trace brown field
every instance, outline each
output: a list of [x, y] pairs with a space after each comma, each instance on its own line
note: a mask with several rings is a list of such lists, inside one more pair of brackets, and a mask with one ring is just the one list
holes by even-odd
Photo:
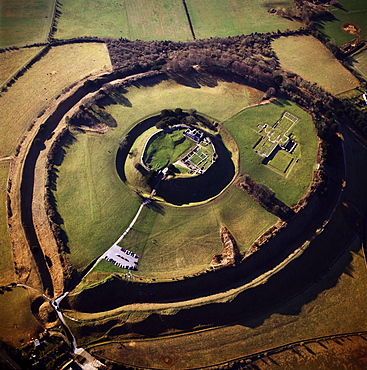
[[8, 51], [0, 54], [0, 87], [4, 85], [24, 66], [43, 48], [41, 47], [33, 47], [31, 48], [21, 49]]
[[338, 94], [355, 88], [359, 85], [359, 81], [339, 62], [335, 58], [327, 48], [319, 41], [311, 36], [294, 36], [292, 37], [282, 37], [273, 41], [272, 45], [280, 60], [281, 65], [284, 69], [289, 70], [298, 74], [307, 80], [316, 83], [333, 94]]
[[1, 123], [0, 130], [0, 157], [12, 154], [20, 140], [39, 113], [64, 89], [88, 75], [111, 67], [109, 56], [105, 45], [100, 43], [94, 44], [79, 44], [65, 45], [54, 47], [38, 62], [12, 85], [11, 88], [0, 97], [0, 110], [4, 118]]
[[27, 291], [22, 288], [13, 288], [12, 292], [6, 292], [0, 296], [0, 340], [12, 345], [17, 348], [25, 344], [33, 338], [36, 338], [43, 329], [42, 327], [33, 315], [30, 309], [30, 302]]
[[46, 41], [50, 30], [53, 14], [55, 0], [2, 0], [0, 8], [0, 47], [27, 45]]

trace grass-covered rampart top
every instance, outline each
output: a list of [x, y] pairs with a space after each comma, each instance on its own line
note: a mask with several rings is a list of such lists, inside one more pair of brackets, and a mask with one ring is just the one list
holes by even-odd
[[[76, 133], [76, 142], [67, 150], [64, 162], [59, 169], [56, 197], [59, 211], [64, 221], [64, 227], [69, 239], [70, 260], [77, 269], [84, 267], [110, 247], [126, 228], [133, 218], [141, 202], [139, 196], [119, 178], [116, 168], [116, 155], [120, 143], [135, 124], [151, 113], [178, 106], [186, 110], [194, 108], [224, 123], [225, 127], [241, 146], [240, 151], [241, 171], [249, 173], [273, 188], [282, 200], [290, 204], [295, 203], [308, 187], [315, 159], [317, 142], [312, 123], [307, 113], [287, 102], [246, 109], [261, 93], [242, 85], [231, 82], [219, 82], [216, 87], [202, 86], [198, 89], [178, 84], [170, 80], [156, 79], [155, 86], [151, 80], [145, 87], [143, 82], [137, 87], [131, 87], [124, 93], [125, 105], [112, 105], [105, 108], [116, 120], [117, 126], [103, 135]], [[207, 269], [213, 256], [221, 251], [219, 228], [224, 225], [230, 230], [242, 251], [246, 250], [260, 234], [277, 221], [276, 217], [265, 211], [240, 189], [232, 186], [213, 201], [193, 207], [178, 207], [157, 203], [145, 207], [133, 228], [122, 242], [123, 246], [140, 256], [138, 275], [165, 278], [190, 274]], [[253, 109], [264, 110], [259, 116], [269, 123], [278, 120], [285, 109], [300, 117], [301, 126], [294, 133], [297, 138], [302, 159], [289, 176], [281, 176], [262, 164], [260, 158], [252, 150], [258, 135], [254, 132], [257, 122], [251, 122], [256, 117], [250, 113]], [[239, 153], [229, 152], [230, 157]]]

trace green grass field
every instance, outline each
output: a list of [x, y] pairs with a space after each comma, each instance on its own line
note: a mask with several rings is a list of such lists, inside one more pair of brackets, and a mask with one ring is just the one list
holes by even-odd
[[[124, 37], [129, 39], [156, 40], [168, 40], [180, 41], [193, 40], [183, 4], [181, 0], [172, 1], [146, 0], [137, 2], [132, 0], [119, 0], [118, 2], [85, 0], [80, 1], [64, 0], [60, 9], [62, 13], [58, 23], [58, 29], [55, 35], [56, 38], [68, 38], [81, 36]], [[292, 6], [292, 1], [286, 0], [281, 3], [251, 0], [251, 1], [238, 0], [225, 3], [217, 0], [207, 3], [196, 0], [187, 0], [187, 5], [195, 34], [197, 38], [206, 38], [216, 36], [224, 36], [281, 30], [299, 28], [300, 24], [268, 13], [268, 9]]]
[[107, 37], [149, 40], [188, 40], [192, 39], [191, 33], [181, 1], [159, 0], [143, 0], [138, 2], [131, 0], [121, 0], [114, 2], [107, 0], [100, 1], [88, 0], [75, 1], [71, 0], [64, 0], [60, 9], [62, 13], [58, 23], [57, 31], [54, 37], [64, 39], [82, 36], [92, 36]]
[[[295, 205], [307, 189], [311, 181], [312, 171], [315, 167], [317, 143], [317, 137], [310, 116], [305, 112], [293, 104], [286, 101], [279, 101], [263, 106], [255, 107], [244, 110], [224, 124], [236, 141], [240, 150], [240, 172], [248, 174], [256, 181], [264, 183], [271, 188], [275, 192], [277, 197], [289, 206]], [[258, 133], [258, 125], [267, 124], [271, 126], [281, 117], [284, 111], [288, 111], [300, 119], [291, 129], [294, 141], [298, 143], [293, 155], [300, 159], [285, 176], [273, 171], [270, 167], [262, 164], [263, 157], [259, 156], [253, 148], [261, 136]]]
[[325, 22], [317, 22], [318, 29], [330, 38], [335, 40], [338, 46], [340, 46], [354, 39], [357, 35], [350, 34], [342, 30], [343, 24], [351, 23], [357, 26], [360, 30], [359, 34], [362, 39], [366, 39], [367, 35], [367, 8], [365, 0], [339, 0], [341, 7], [330, 7], [335, 18], [334, 20]]
[[249, 34], [255, 32], [268, 32], [289, 29], [296, 29], [300, 27], [300, 23], [281, 18], [269, 13], [268, 10], [272, 8], [287, 7], [293, 6], [292, 1], [287, 0], [280, 2], [269, 2], [262, 0], [236, 0], [228, 2], [217, 0], [206, 2], [199, 0], [188, 0], [186, 1], [196, 38], [207, 38], [217, 36], [231, 36], [241, 34]]
[[[111, 129], [106, 135], [76, 134], [77, 140], [68, 150], [64, 161], [59, 170], [59, 176], [56, 193], [59, 211], [64, 220], [71, 252], [70, 259], [74, 266], [78, 268], [84, 267], [108, 248], [122, 233], [135, 215], [140, 203], [129, 188], [122, 183], [115, 170], [115, 159], [119, 142], [132, 127], [149, 113], [160, 112], [162, 109], [180, 107], [184, 109], [194, 108], [218, 119], [225, 119], [249, 105], [259, 97], [256, 91], [235, 83], [219, 82], [216, 88], [203, 87], [196, 89], [177, 84], [170, 80], [156, 80], [158, 84], [153, 87], [130, 87], [125, 95], [132, 106], [114, 105], [105, 108], [115, 117], [118, 127]], [[255, 222], [259, 233], [275, 222], [275, 217], [267, 213], [247, 200], [247, 196], [241, 190], [233, 189], [227, 194], [222, 196], [233, 200], [233, 206], [223, 209], [213, 203], [208, 216], [204, 207], [195, 207], [195, 213], [192, 209], [182, 210], [182, 216], [176, 213], [182, 209], [174, 207], [164, 207], [164, 216], [148, 208], [144, 209], [134, 229], [126, 240], [127, 248], [138, 254], [144, 253], [147, 266], [140, 265], [141, 273], [167, 274], [167, 263], [172, 267], [180, 266], [180, 275], [208, 267], [212, 256], [220, 250], [219, 225], [223, 221], [234, 234], [242, 248], [246, 249], [255, 237], [241, 223], [247, 216], [249, 225], [256, 219], [249, 214], [244, 215], [235, 205], [240, 203], [245, 207], [253, 207], [255, 213], [260, 212], [263, 223]], [[188, 248], [192, 247], [193, 232], [200, 243], [198, 257], [185, 257]], [[190, 226], [181, 233], [181, 241], [176, 243], [176, 248], [172, 248], [172, 239], [177, 236], [177, 225], [185, 222]], [[153, 239], [162, 244], [162, 256], [157, 263], [154, 247]], [[206, 221], [204, 217], [209, 217], [208, 225], [203, 228], [197, 226]], [[184, 263], [187, 258], [195, 264], [190, 265]], [[192, 218], [187, 218], [190, 213]]]
[[294, 160], [293, 156], [285, 151], [281, 150], [275, 156], [269, 163], [268, 165], [283, 173], [287, 173], [286, 172], [290, 167], [290, 166]]
[[45, 108], [63, 89], [78, 81], [89, 74], [111, 67], [109, 56], [105, 44], [95, 43], [97, 44], [79, 44], [65, 45], [54, 47], [38, 62], [14, 83], [8, 91], [2, 94], [0, 98], [0, 107], [3, 117], [0, 126], [0, 156], [9, 155], [13, 152], [19, 141], [41, 110]]
[[33, 47], [31, 48], [21, 49], [8, 51], [0, 54], [0, 87], [4, 85], [24, 66], [43, 48], [41, 47]]
[[9, 161], [0, 161], [0, 285], [5, 285], [10, 283], [14, 281], [14, 272], [13, 259], [9, 237], [7, 227], [6, 202], [6, 194], [7, 180], [9, 168]]
[[3, 48], [11, 46], [16, 46], [29, 45], [40, 42], [45, 42], [50, 30], [55, 0], [1, 0], [0, 25], [0, 47]]
[[161, 169], [165, 167], [170, 163], [173, 164], [178, 158], [186, 153], [195, 145], [193, 141], [183, 136], [184, 129], [180, 129], [171, 133], [167, 133], [162, 132], [154, 136], [148, 144], [144, 153], [143, 156], [144, 163], [152, 169], [157, 170]]
[[367, 50], [365, 50], [354, 57], [353, 66], [354, 69], [366, 80], [367, 80]]
[[323, 44], [316, 39], [310, 36], [295, 36], [293, 37], [282, 37], [273, 41], [272, 45], [280, 60], [282, 67], [298, 74], [307, 80], [316, 83], [333, 94], [338, 94], [352, 89], [360, 85], [358, 80], [346, 69], [340, 64]]

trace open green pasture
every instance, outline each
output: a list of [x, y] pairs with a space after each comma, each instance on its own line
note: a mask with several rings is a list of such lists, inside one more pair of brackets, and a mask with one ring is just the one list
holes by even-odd
[[[120, 0], [116, 2], [105, 0], [97, 2], [93, 0], [82, 0], [78, 1], [64, 0], [60, 9], [62, 14], [58, 21], [57, 31], [54, 37], [62, 39], [82, 36], [123, 37], [130, 39], [155, 40], [167, 40], [184, 41], [193, 39], [183, 4], [181, 0], [144, 0], [139, 2], [132, 0]], [[216, 0], [209, 2], [194, 0], [186, 0], [187, 6], [195, 34], [197, 38], [206, 38], [216, 36], [226, 36], [256, 32], [264, 32], [299, 28], [300, 24], [269, 13], [268, 10], [272, 8], [282, 8], [294, 6], [291, 0], [277, 2], [235, 0], [230, 3]]]
[[289, 37], [282, 37], [273, 41], [272, 45], [278, 57], [283, 68], [296, 73], [307, 80], [316, 83], [333, 94], [338, 94], [350, 90], [359, 86], [358, 80], [339, 62], [335, 58], [327, 48], [319, 41], [311, 36], [291, 36]]
[[14, 272], [13, 259], [9, 237], [7, 227], [6, 200], [6, 194], [7, 180], [9, 168], [9, 161], [0, 161], [0, 285], [5, 285], [13, 282], [14, 278]]
[[335, 18], [329, 21], [321, 21], [317, 22], [318, 29], [330, 38], [335, 40], [338, 46], [340, 46], [356, 38], [357, 35], [349, 34], [343, 30], [343, 25], [350, 23], [356, 26], [360, 29], [359, 35], [362, 39], [366, 39], [367, 35], [367, 5], [365, 0], [339, 0], [340, 7], [329, 7], [334, 17]]
[[24, 66], [43, 48], [41, 47], [34, 47], [30, 48], [26, 48], [15, 50], [11, 50], [0, 54], [0, 87], [4, 85]]
[[211, 1], [191, 0], [186, 0], [187, 5], [196, 38], [207, 38], [217, 36], [231, 36], [241, 34], [248, 34], [256, 32], [266, 33], [279, 30], [292, 29], [296, 29], [300, 27], [300, 23], [288, 20], [277, 16], [268, 12], [271, 8], [278, 8], [294, 7], [293, 2], [289, 0], [282, 1], [282, 2], [259, 0], [237, 0], [227, 1], [215, 0]]
[[3, 48], [11, 46], [31, 45], [32, 44], [46, 41], [50, 30], [53, 14], [55, 0], [1, 0], [0, 25], [0, 47]]
[[69, 0], [64, 0], [60, 8], [61, 16], [58, 21], [57, 30], [55, 37], [61, 39], [65, 39], [82, 36], [112, 37], [117, 38], [122, 37], [130, 39], [155, 40], [188, 40], [192, 39], [191, 33], [182, 2], [183, 1], [159, 0], [143, 0], [138, 2], [133, 0], [124, 0], [114, 1], [104, 0], [100, 1], [90, 0], [81, 0], [77, 1]]
[[116, 173], [115, 160], [119, 134], [116, 135], [115, 129], [104, 135], [76, 134], [77, 141], [69, 148], [64, 161], [59, 170], [59, 178], [57, 182], [57, 191], [56, 195], [59, 212], [64, 219], [66, 232], [69, 238], [69, 247], [71, 251], [70, 259], [76, 268], [82, 268], [86, 266], [111, 246], [123, 232], [132, 220], [140, 204], [139, 198], [126, 188]]
[[[69, 238], [70, 260], [75, 267], [82, 268], [86, 266], [108, 248], [123, 232], [133, 218], [141, 201], [119, 178], [115, 166], [116, 155], [120, 142], [136, 123], [148, 115], [159, 112], [163, 109], [180, 107], [184, 109], [194, 108], [220, 120], [227, 119], [258, 99], [262, 94], [242, 85], [231, 82], [219, 81], [215, 88], [204, 86], [198, 89], [178, 84], [170, 80], [155, 79], [157, 84], [153, 87], [143, 85], [144, 81], [136, 86], [129, 87], [124, 95], [129, 103], [125, 105], [112, 105], [105, 108], [114, 116], [118, 124], [104, 135], [88, 134], [76, 134], [77, 140], [67, 151], [64, 161], [59, 169], [56, 194], [58, 209], [64, 221], [64, 227]], [[156, 209], [145, 208], [131, 233], [136, 233], [136, 239], [130, 237], [126, 247], [139, 255], [144, 251], [149, 268], [141, 266], [142, 272], [150, 271], [156, 261], [154, 250], [148, 243], [148, 231], [151, 236], [149, 242], [155, 238], [166, 250], [167, 257], [161, 259], [156, 268], [161, 273], [167, 273], [163, 266], [170, 262], [174, 266], [179, 265], [185, 275], [185, 270], [196, 271], [209, 264], [212, 256], [220, 250], [219, 226], [222, 221], [233, 232], [241, 247], [245, 249], [256, 236], [242, 225], [242, 221], [247, 217], [250, 224], [254, 220], [262, 219], [264, 223], [256, 221], [258, 234], [275, 222], [275, 218], [250, 202], [246, 194], [236, 189], [231, 189], [231, 194], [238, 194], [230, 207], [216, 211], [220, 216], [207, 215], [207, 211], [200, 207], [182, 209], [183, 213], [191, 213], [191, 218], [179, 217], [190, 226], [180, 232], [181, 242], [177, 242], [177, 257], [168, 262], [170, 253], [176, 253], [172, 243], [177, 238], [178, 212], [179, 208], [165, 206], [162, 214]], [[195, 248], [206, 254], [195, 258], [185, 256], [191, 261], [195, 261], [196, 266], [186, 265], [183, 257], [185, 248], [193, 248], [192, 241], [194, 237], [201, 242], [202, 248], [195, 244]], [[250, 205], [237, 208], [240, 203], [249, 203], [263, 216], [255, 218], [242, 210]], [[212, 228], [203, 228], [202, 223], [210, 216]], [[166, 235], [158, 230], [167, 230]], [[138, 237], [143, 244], [137, 244]], [[147, 223], [142, 223], [145, 218]]]
[[0, 110], [2, 113], [2, 120], [0, 126], [0, 156], [11, 155], [20, 140], [41, 110], [51, 103], [52, 99], [61, 93], [63, 89], [78, 81], [88, 75], [111, 67], [109, 56], [105, 45], [100, 43], [90, 44], [79, 44], [63, 45], [52, 48], [41, 60], [36, 63], [7, 90], [0, 98]]
[[268, 213], [254, 202], [246, 193], [235, 187], [231, 187], [213, 201], [201, 206], [189, 207], [174, 207], [164, 205], [162, 209], [146, 208], [132, 230], [123, 241], [124, 246], [140, 256], [138, 275], [154, 277], [168, 278], [173, 276], [178, 277], [191, 274], [208, 268], [213, 256], [222, 251], [219, 228], [224, 225], [231, 231], [241, 250], [245, 251], [259, 235], [276, 222], [276, 217]]
[[354, 57], [353, 66], [354, 69], [366, 80], [367, 80], [367, 50], [364, 50], [364, 51], [360, 53]]
[[[234, 117], [223, 123], [237, 143], [240, 153], [240, 172], [244, 174], [248, 174], [256, 181], [262, 182], [271, 188], [275, 192], [277, 197], [289, 206], [295, 205], [307, 189], [310, 184], [312, 176], [312, 172], [315, 167], [317, 144], [318, 140], [316, 134], [311, 118], [307, 113], [295, 105], [287, 101], [279, 100], [275, 102], [264, 106], [251, 107], [242, 111]], [[260, 138], [259, 129], [257, 126], [267, 124], [271, 127], [282, 115], [285, 111], [289, 112], [299, 118], [296, 124], [291, 128], [292, 138], [298, 144], [293, 153], [299, 160], [286, 175], [274, 171], [267, 165], [262, 164], [263, 158], [255, 152], [254, 147]]]

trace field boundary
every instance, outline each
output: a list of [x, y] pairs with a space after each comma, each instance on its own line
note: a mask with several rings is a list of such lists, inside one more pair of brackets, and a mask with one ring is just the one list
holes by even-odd
[[22, 66], [13, 75], [9, 77], [7, 81], [5, 81], [1, 87], [1, 92], [4, 92], [9, 88], [22, 76], [26, 73], [28, 69], [29, 69], [44, 56], [48, 53], [51, 48], [50, 44], [46, 44], [44, 48], [39, 51], [38, 53]]

